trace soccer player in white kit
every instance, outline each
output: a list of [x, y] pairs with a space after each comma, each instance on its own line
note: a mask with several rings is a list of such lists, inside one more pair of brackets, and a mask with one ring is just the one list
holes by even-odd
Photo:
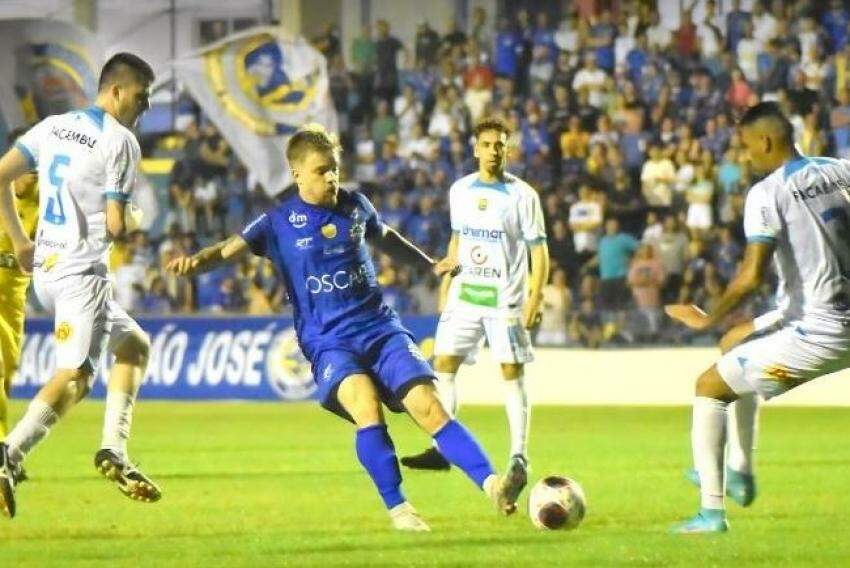
[[[128, 204], [135, 182], [141, 154], [137, 140], [129, 128], [134, 127], [140, 115], [149, 107], [148, 98], [154, 76], [149, 64], [134, 55], [120, 52], [106, 63], [101, 73], [95, 106], [46, 118], [24, 134], [0, 160], [0, 220], [13, 242], [21, 267], [34, 273], [33, 285], [40, 302], [55, 315], [56, 371], [50, 380], [42, 387], [0, 449], [0, 509], [11, 518], [15, 513], [14, 491], [16, 472], [27, 454], [46, 436], [50, 428], [71, 408], [88, 393], [104, 349], [116, 356], [109, 376], [101, 449], [95, 454], [95, 465], [99, 472], [116, 483], [121, 492], [134, 500], [152, 502], [162, 497], [159, 488], [129, 461], [126, 450], [136, 395], [146, 368], [150, 346], [148, 337], [115, 301], [107, 274], [107, 259], [112, 239], [123, 237], [134, 220]], [[38, 228], [35, 244], [27, 238], [17, 217], [9, 183], [21, 173], [37, 167], [41, 189]]]
[[[521, 179], [505, 171], [507, 143], [510, 132], [506, 124], [499, 119], [487, 118], [478, 123], [475, 129], [474, 155], [478, 160], [479, 170], [456, 181], [449, 190], [452, 235], [446, 256], [457, 260], [464, 269], [458, 276], [444, 278], [440, 301], [442, 312], [435, 336], [435, 369], [438, 377], [437, 386], [442, 402], [451, 415], [457, 414], [458, 405], [455, 390], [455, 377], [462, 362], [477, 351], [479, 343], [486, 336], [493, 359], [500, 364], [507, 393], [506, 407], [511, 437], [510, 458], [507, 475], [517, 496], [527, 482], [527, 444], [530, 413], [524, 378], [524, 365], [534, 359], [528, 330], [538, 323], [543, 287], [548, 278], [549, 258], [542, 210], [537, 192]], [[405, 466], [420, 469], [448, 469], [448, 463], [437, 448], [430, 448], [421, 454], [401, 459]], [[528, 275], [529, 252], [531, 260], [530, 279]]]
[[749, 339], [722, 356], [718, 362], [697, 379], [693, 413], [692, 440], [694, 458], [701, 485], [701, 509], [696, 516], [672, 529], [680, 533], [710, 533], [728, 531], [724, 505], [724, 447], [726, 440], [727, 406], [741, 395], [755, 392], [767, 400], [817, 377], [850, 367], [850, 162], [831, 158], [805, 157], [798, 154], [793, 145], [793, 127], [775, 103], [761, 103], [748, 110], [740, 122], [741, 138], [756, 171], [773, 172], [750, 189], [745, 204], [744, 227], [748, 242], [741, 267], [710, 315], [691, 305], [667, 306], [667, 314], [691, 328], [702, 331], [716, 324], [761, 284], [772, 256], [776, 262], [780, 289], [788, 298], [780, 329]]

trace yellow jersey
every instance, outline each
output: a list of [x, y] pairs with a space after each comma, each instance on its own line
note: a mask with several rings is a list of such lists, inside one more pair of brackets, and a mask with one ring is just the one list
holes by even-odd
[[[13, 187], [15, 191], [15, 202], [17, 211], [26, 232], [30, 239], [34, 240], [38, 222], [39, 207], [38, 186], [37, 182], [28, 183], [24, 186], [13, 182]], [[13, 253], [13, 246], [10, 237], [0, 228], [0, 253]]]

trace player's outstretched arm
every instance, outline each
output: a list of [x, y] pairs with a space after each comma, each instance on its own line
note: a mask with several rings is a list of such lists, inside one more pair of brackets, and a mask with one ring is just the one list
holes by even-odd
[[737, 307], [741, 301], [757, 289], [761, 284], [774, 250], [774, 244], [759, 242], [751, 242], [746, 247], [743, 261], [735, 277], [726, 289], [716, 305], [712, 313], [708, 314], [694, 305], [681, 304], [665, 306], [665, 311], [670, 317], [684, 324], [690, 328], [701, 331], [714, 326], [722, 320], [724, 316]]
[[34, 247], [33, 243], [27, 236], [22, 223], [17, 214], [13, 193], [12, 182], [29, 170], [26, 156], [16, 147], [12, 147], [0, 160], [0, 226], [10, 237], [19, 263], [22, 269], [29, 273], [32, 269]]
[[226, 263], [234, 262], [249, 251], [248, 243], [239, 235], [234, 235], [225, 240], [205, 248], [192, 256], [181, 256], [170, 261], [166, 266], [166, 270], [182, 276], [189, 276], [206, 272]]
[[455, 275], [460, 267], [451, 256], [437, 262], [416, 246], [390, 227], [384, 226], [383, 233], [377, 240], [377, 246], [384, 252], [403, 263], [416, 265], [432, 270], [438, 277], [448, 273]]

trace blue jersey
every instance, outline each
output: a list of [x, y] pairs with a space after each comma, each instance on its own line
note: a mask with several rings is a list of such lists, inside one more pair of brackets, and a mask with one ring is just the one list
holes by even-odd
[[375, 270], [365, 238], [383, 235], [384, 226], [372, 204], [361, 194], [340, 189], [336, 207], [324, 208], [309, 204], [302, 200], [296, 191], [287, 192], [279, 204], [247, 225], [241, 234], [254, 254], [269, 258], [280, 271], [293, 307], [296, 331], [304, 354], [312, 360], [327, 349], [337, 349], [353, 340], [374, 339], [401, 331], [407, 334], [394, 311], [385, 304], [377, 280]]

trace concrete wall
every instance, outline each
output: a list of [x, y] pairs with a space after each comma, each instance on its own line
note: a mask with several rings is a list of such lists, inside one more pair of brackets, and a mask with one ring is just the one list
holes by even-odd
[[[536, 360], [527, 367], [526, 376], [532, 401], [536, 404], [603, 405], [688, 405], [692, 403], [695, 379], [719, 357], [719, 350], [704, 348], [679, 348], [675, 349], [607, 350], [594, 350], [537, 349]], [[479, 353], [477, 365], [462, 367], [458, 377], [459, 400], [464, 404], [501, 404], [504, 398], [499, 367], [490, 360], [488, 350]], [[770, 405], [850, 406], [850, 371], [843, 371], [816, 380], [769, 402]]]

